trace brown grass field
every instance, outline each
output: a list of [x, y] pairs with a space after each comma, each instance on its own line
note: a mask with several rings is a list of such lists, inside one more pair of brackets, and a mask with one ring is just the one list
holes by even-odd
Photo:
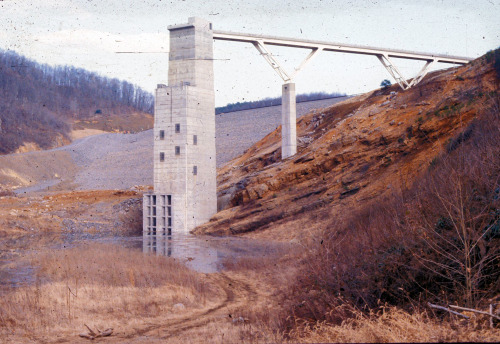
[[[34, 285], [13, 290], [2, 295], [0, 303], [0, 325], [4, 338], [12, 338], [12, 341], [41, 341], [74, 340], [79, 331], [84, 332], [84, 324], [102, 329], [111, 327], [120, 332], [141, 327], [153, 320], [162, 321], [178, 317], [180, 313], [186, 312], [195, 313], [214, 306], [221, 299], [223, 292], [206, 276], [193, 272], [180, 263], [173, 260], [132, 251], [115, 246], [93, 245], [64, 250], [43, 252], [32, 257], [32, 264], [39, 267]], [[180, 303], [185, 306], [177, 310], [174, 305]]]

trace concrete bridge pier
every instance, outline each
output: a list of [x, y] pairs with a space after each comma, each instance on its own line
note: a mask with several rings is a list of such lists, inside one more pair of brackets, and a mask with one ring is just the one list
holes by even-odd
[[296, 129], [296, 100], [295, 83], [286, 83], [282, 85], [282, 158], [285, 159], [296, 154], [297, 150]]

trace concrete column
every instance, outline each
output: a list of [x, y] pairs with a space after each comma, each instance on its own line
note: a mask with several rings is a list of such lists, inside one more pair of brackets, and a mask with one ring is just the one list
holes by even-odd
[[285, 159], [296, 154], [297, 150], [296, 135], [296, 104], [295, 83], [287, 83], [282, 85], [282, 159]]

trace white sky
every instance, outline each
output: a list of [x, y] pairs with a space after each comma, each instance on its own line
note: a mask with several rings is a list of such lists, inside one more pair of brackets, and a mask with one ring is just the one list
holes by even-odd
[[[373, 1], [351, 0], [255, 0], [251, 1], [209, 0], [140, 0], [135, 1], [115, 0], [0, 0], [0, 48], [13, 50], [41, 63], [71, 65], [97, 72], [102, 75], [127, 80], [150, 91], [159, 83], [167, 83], [168, 59], [168, 25], [187, 22], [188, 17], [197, 16], [213, 21], [213, 29], [327, 41], [464, 56], [475, 58], [500, 46], [500, 0], [381, 0]], [[260, 99], [269, 96], [279, 96], [281, 92], [281, 80], [251, 44], [216, 41], [214, 45], [216, 98], [217, 106], [236, 101]], [[390, 77], [376, 57], [323, 52], [310, 63], [295, 79], [298, 94], [315, 91], [357, 93], [379, 87], [381, 80]], [[309, 50], [269, 47], [289, 70], [298, 65]], [[409, 77], [421, 69], [422, 63], [396, 60], [402, 73]], [[116, 54], [120, 51], [152, 52], [139, 54]], [[437, 65], [441, 68], [451, 65]]]

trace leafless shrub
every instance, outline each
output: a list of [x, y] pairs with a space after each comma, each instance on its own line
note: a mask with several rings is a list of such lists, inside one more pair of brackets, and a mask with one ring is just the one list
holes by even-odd
[[[482, 119], [472, 124], [455, 141], [455, 151], [451, 154], [444, 154], [436, 167], [430, 170], [418, 187], [408, 192], [406, 206], [405, 228], [414, 238], [416, 246], [412, 250], [412, 254], [434, 279], [435, 288], [426, 287], [435, 295], [440, 294], [450, 295], [469, 306], [473, 306], [498, 288], [500, 253], [500, 151], [498, 144], [500, 135], [500, 121], [497, 98], [491, 99], [491, 108]], [[472, 142], [466, 144], [464, 138], [468, 135]]]
[[288, 302], [287, 306], [294, 315], [290, 320], [298, 318], [339, 324], [347, 317], [352, 317], [358, 311], [368, 311], [386, 303], [399, 306], [408, 310], [418, 308], [420, 301], [455, 302], [476, 307], [486, 298], [498, 293], [500, 254], [500, 146], [500, 124], [498, 95], [494, 94], [485, 105], [482, 117], [455, 139], [454, 149], [448, 150], [435, 160], [423, 177], [410, 188], [357, 210], [346, 218], [335, 220], [323, 233], [321, 239], [311, 246], [308, 256], [303, 262], [302, 272], [287, 290], [285, 300], [297, 300]]

